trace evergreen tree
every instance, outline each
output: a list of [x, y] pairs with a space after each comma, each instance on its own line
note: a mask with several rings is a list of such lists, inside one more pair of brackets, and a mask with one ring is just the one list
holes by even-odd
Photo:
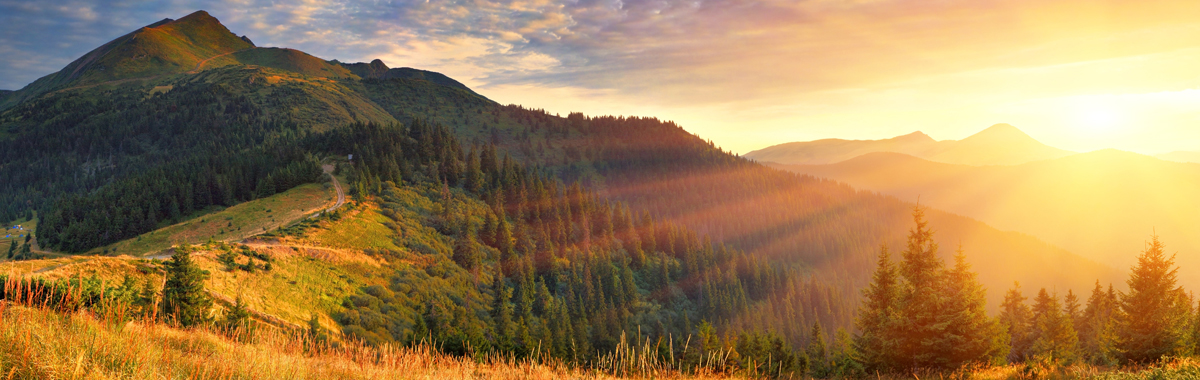
[[855, 346], [860, 354], [865, 367], [870, 370], [886, 370], [897, 367], [899, 363], [894, 355], [897, 344], [897, 338], [894, 323], [898, 307], [899, 285], [895, 266], [891, 263], [887, 247], [883, 246], [880, 251], [877, 268], [873, 275], [871, 284], [863, 291], [864, 303], [861, 307], [856, 319], [856, 326], [858, 333], [855, 338]]
[[818, 320], [813, 326], [810, 333], [810, 337], [806, 352], [809, 362], [809, 374], [816, 378], [828, 378], [831, 374], [831, 367], [829, 362], [826, 341], [821, 325]]
[[1182, 288], [1177, 286], [1177, 269], [1174, 265], [1174, 255], [1167, 257], [1163, 250], [1163, 245], [1155, 234], [1145, 250], [1139, 257], [1128, 281], [1129, 293], [1121, 292], [1119, 305], [1124, 319], [1120, 329], [1119, 347], [1126, 360], [1137, 363], [1145, 363], [1155, 361], [1163, 356], [1170, 355], [1182, 348], [1184, 330], [1187, 316], [1182, 314], [1177, 303], [1185, 299]]
[[944, 332], [939, 341], [938, 365], [947, 368], [956, 368], [971, 362], [983, 361], [1003, 350], [993, 344], [997, 335], [1001, 334], [999, 326], [987, 316], [986, 303], [986, 291], [977, 279], [977, 275], [970, 271], [970, 265], [966, 260], [965, 254], [960, 246], [954, 257], [956, 265], [947, 274], [945, 304], [939, 318], [939, 325], [944, 325]]
[[898, 323], [904, 330], [896, 348], [896, 354], [906, 362], [901, 364], [906, 367], [921, 368], [932, 367], [938, 365], [940, 356], [939, 348], [942, 346], [946, 325], [942, 323], [944, 285], [946, 280], [944, 262], [937, 255], [938, 246], [932, 239], [933, 231], [929, 229], [924, 216], [924, 210], [918, 206], [914, 208], [912, 217], [915, 225], [909, 234], [906, 250], [902, 254], [902, 261], [899, 266], [899, 272], [904, 277], [906, 285], [901, 295], [900, 317]]
[[843, 328], [838, 328], [835, 334], [834, 347], [831, 359], [832, 365], [832, 375], [843, 378], [859, 378], [864, 372], [864, 368], [862, 365], [862, 360], [849, 333]]
[[143, 286], [134, 303], [143, 317], [151, 317], [155, 309], [158, 293], [153, 284], [151, 279], [147, 278], [144, 283]]
[[16, 239], [13, 239], [10, 244], [6, 258], [15, 258], [15, 254], [17, 249], [17, 244]]
[[1078, 339], [1070, 316], [1063, 311], [1056, 295], [1052, 296], [1043, 287], [1039, 292], [1032, 309], [1034, 319], [1032, 332], [1034, 339], [1028, 356], [1054, 363], [1060, 363], [1069, 364], [1077, 359], [1077, 349]]
[[1064, 311], [1068, 319], [1070, 319], [1078, 332], [1078, 328], [1082, 323], [1083, 314], [1080, 308], [1080, 304], [1078, 296], [1075, 295], [1072, 290], [1068, 290], [1068, 293], [1064, 296], [1063, 303]]
[[1019, 283], [1014, 283], [1014, 287], [1009, 290], [1001, 304], [1001, 312], [999, 318], [1000, 323], [1009, 336], [1010, 350], [1008, 357], [1009, 362], [1023, 362], [1027, 357], [1034, 338], [1032, 333], [1033, 317], [1032, 311], [1025, 302], [1026, 298], [1021, 293]]
[[495, 344], [503, 350], [507, 350], [512, 347], [513, 329], [513, 308], [509, 301], [511, 295], [511, 291], [506, 284], [504, 273], [501, 267], [497, 266], [496, 272], [493, 278], [493, 287], [494, 297], [492, 311], [495, 333]]
[[480, 194], [485, 185], [485, 179], [483, 171], [481, 169], [479, 156], [473, 148], [468, 155], [466, 175], [464, 188], [474, 194]]
[[207, 277], [207, 273], [194, 264], [187, 249], [177, 249], [171, 260], [166, 263], [166, 281], [164, 286], [161, 307], [162, 315], [170, 321], [181, 326], [192, 326], [204, 323], [209, 320], [208, 312], [212, 305], [212, 301], [204, 289], [204, 281]]
[[1119, 312], [1115, 293], [1110, 286], [1109, 291], [1105, 292], [1097, 280], [1095, 286], [1084, 309], [1078, 329], [1080, 348], [1083, 357], [1090, 363], [1101, 365], [1116, 365], [1118, 356], [1117, 341], [1118, 316]]
[[240, 335], [248, 333], [250, 327], [250, 315], [247, 307], [244, 303], [242, 298], [240, 295], [236, 298], [234, 306], [226, 313], [223, 323], [225, 328], [235, 332]]
[[459, 236], [455, 239], [452, 260], [464, 269], [473, 272], [480, 265], [481, 257], [477, 243], [475, 240], [475, 234], [469, 222], [464, 222], [462, 226], [459, 230]]

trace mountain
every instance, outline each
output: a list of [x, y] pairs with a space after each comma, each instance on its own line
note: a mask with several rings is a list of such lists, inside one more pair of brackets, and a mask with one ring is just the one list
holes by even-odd
[[[1178, 256], [1178, 261], [1183, 268], [1200, 268], [1200, 237], [1194, 233], [1200, 229], [1200, 201], [1194, 194], [1200, 194], [1200, 164], [1168, 162], [1147, 156], [1110, 149], [1012, 166], [972, 166], [944, 164], [897, 153], [873, 153], [835, 164], [779, 166], [790, 171], [840, 181], [854, 186], [921, 203], [974, 218], [1004, 230], [1019, 231], [1117, 268], [1129, 267], [1152, 233], [1159, 235]], [[1190, 288], [1200, 287], [1200, 279], [1184, 276], [1180, 279]]]
[[[671, 123], [652, 118], [548, 114], [544, 111], [497, 104], [444, 75], [412, 69], [392, 69], [380, 62], [348, 64], [320, 59], [295, 50], [255, 47], [201, 12], [177, 21], [164, 20], [96, 49], [105, 58], [148, 30], [170, 31], [174, 39], [154, 52], [106, 61], [112, 67], [136, 67], [132, 62], [160, 62], [158, 69], [114, 72], [86, 64], [71, 66], [22, 90], [27, 97], [0, 111], [0, 179], [0, 220], [14, 220], [37, 213], [37, 244], [61, 254], [103, 254], [171, 226], [265, 198], [323, 179], [321, 165], [336, 165], [355, 204], [345, 217], [357, 223], [328, 235], [320, 247], [389, 264], [386, 284], [366, 285], [331, 304], [344, 334], [385, 342], [409, 340], [422, 322], [440, 338], [472, 343], [494, 341], [501, 329], [488, 316], [493, 307], [537, 310], [527, 321], [592, 321], [589, 326], [554, 326], [553, 331], [575, 331], [575, 340], [597, 348], [614, 348], [622, 331], [652, 330], [655, 337], [691, 335], [704, 320], [726, 332], [775, 332], [794, 345], [806, 342], [810, 325], [852, 328], [860, 288], [868, 281], [881, 245], [903, 248], [915, 204], [819, 178], [780, 171], [734, 155]], [[1030, 288], [1089, 289], [1093, 281], [1116, 282], [1116, 271], [1024, 234], [998, 230], [976, 220], [935, 209], [926, 212], [946, 259], [959, 245], [978, 270], [993, 306], [1015, 280]], [[204, 52], [181, 64], [168, 64], [179, 51]], [[515, 290], [510, 303], [496, 298], [505, 287]], [[291, 236], [289, 231], [264, 231], [264, 239]], [[980, 139], [1008, 141], [1003, 129]], [[72, 78], [67, 74], [82, 66], [86, 75]], [[547, 325], [528, 322], [531, 331]], [[932, 140], [914, 135], [901, 140]]]
[[200, 63], [211, 60], [216, 64], [223, 60], [224, 55], [254, 47], [248, 40], [237, 37], [205, 11], [198, 11], [178, 20], [165, 19], [120, 37], [88, 53], [74, 61], [58, 72], [41, 78], [20, 90], [0, 105], [0, 109], [8, 108], [17, 102], [69, 85], [85, 85], [130, 78], [149, 77], [182, 73], [199, 68]]
[[365, 79], [410, 79], [423, 80], [440, 85], [472, 92], [468, 87], [457, 81], [440, 73], [429, 71], [410, 68], [406, 67], [389, 69], [381, 60], [376, 59], [368, 63], [341, 63], [335, 60], [331, 62], [345, 67], [358, 76]]
[[1154, 156], [1163, 160], [1178, 162], [1193, 163], [1200, 163], [1200, 152], [1188, 151], [1177, 151]]
[[962, 140], [950, 140], [936, 141], [920, 132], [884, 140], [851, 140], [831, 139], [781, 144], [746, 153], [745, 157], [764, 162], [770, 162], [788, 165], [819, 165], [836, 163], [872, 152], [893, 152], [906, 154], [938, 162], [969, 165], [1012, 165], [1041, 160], [1063, 157], [1074, 153], [1044, 145], [1013, 126], [1006, 124], [997, 124]]

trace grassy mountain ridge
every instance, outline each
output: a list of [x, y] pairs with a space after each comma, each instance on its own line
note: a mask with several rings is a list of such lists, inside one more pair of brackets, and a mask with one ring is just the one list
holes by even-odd
[[342, 63], [335, 60], [330, 62], [343, 66], [355, 74], [364, 79], [411, 79], [424, 80], [435, 84], [467, 91], [477, 95], [476, 93], [458, 81], [439, 73], [406, 67], [398, 68], [389, 68], [380, 60], [376, 59], [368, 63]]
[[251, 43], [236, 36], [205, 11], [198, 11], [178, 20], [165, 19], [120, 37], [86, 54], [59, 71], [41, 78], [22, 89], [0, 105], [0, 110], [10, 107], [21, 101], [35, 97], [49, 91], [70, 86], [87, 85], [123, 79], [151, 77], [183, 73], [198, 68], [198, 64], [211, 58], [254, 47]]
[[759, 161], [791, 165], [811, 165], [830, 164], [847, 160], [865, 154], [877, 152], [897, 152], [927, 159], [931, 161], [968, 165], [1011, 165], [1034, 161], [1064, 157], [1074, 153], [1042, 144], [1018, 129], [1008, 124], [996, 124], [962, 140], [949, 140], [937, 141], [920, 132], [883, 140], [854, 140], [828, 139], [805, 142], [796, 142], [781, 144], [749, 152], [743, 156]]

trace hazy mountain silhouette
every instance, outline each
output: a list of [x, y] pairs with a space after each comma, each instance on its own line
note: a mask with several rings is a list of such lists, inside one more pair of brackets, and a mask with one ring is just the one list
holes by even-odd
[[1191, 163], [1200, 163], [1200, 152], [1194, 151], [1177, 151], [1158, 155], [1154, 157], [1169, 161]]
[[785, 143], [746, 153], [745, 157], [764, 162], [771, 162], [789, 165], [815, 165], [836, 163], [869, 153], [880, 152], [902, 153], [938, 162], [969, 165], [1012, 165], [1041, 160], [1063, 157], [1074, 153], [1042, 144], [1018, 129], [1008, 124], [997, 124], [962, 140], [949, 140], [937, 141], [920, 132], [883, 140], [854, 140], [828, 139], [805, 142]]

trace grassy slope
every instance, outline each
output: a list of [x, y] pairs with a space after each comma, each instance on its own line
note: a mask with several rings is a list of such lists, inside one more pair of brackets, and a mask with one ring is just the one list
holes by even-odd
[[334, 191], [330, 184], [306, 184], [273, 196], [244, 203], [200, 216], [144, 234], [138, 237], [93, 250], [92, 254], [108, 251], [116, 255], [142, 256], [160, 252], [178, 244], [201, 244], [211, 239], [222, 241], [235, 241], [289, 224], [308, 216], [331, 204]]
[[303, 52], [294, 49], [278, 48], [255, 48], [238, 52], [231, 55], [237, 62], [247, 65], [255, 65], [275, 68], [309, 76], [333, 78], [358, 78], [349, 70], [339, 65], [332, 64]]
[[[268, 315], [294, 327], [302, 326], [314, 315], [330, 330], [341, 331], [328, 315], [341, 311], [343, 300], [366, 286], [385, 285], [397, 272], [424, 271], [427, 264], [433, 261], [408, 247], [431, 247], [434, 255], [449, 253], [450, 241], [422, 221], [441, 212], [440, 206], [430, 199], [439, 194], [435, 187], [400, 188], [400, 219], [394, 220], [379, 213], [380, 205], [370, 202], [342, 208], [339, 218], [322, 218], [314, 225], [294, 235], [283, 237], [250, 237], [281, 226], [288, 225], [328, 206], [333, 196], [332, 189], [311, 183], [274, 196], [245, 203], [170, 226], [107, 247], [121, 256], [82, 256], [0, 263], [0, 272], [55, 279], [95, 276], [109, 283], [120, 282], [127, 274], [142, 282], [148, 278], [158, 284], [161, 280], [161, 262], [134, 257], [149, 253], [170, 252], [168, 248], [180, 243], [203, 243], [212, 238], [218, 241], [197, 246], [193, 256], [198, 265], [211, 273], [206, 288], [222, 303], [228, 303], [241, 296], [251, 310]], [[273, 258], [271, 271], [227, 270], [216, 258], [222, 251], [243, 246]], [[456, 191], [456, 207], [479, 209], [487, 206]], [[391, 261], [372, 252], [390, 251]], [[237, 261], [244, 264], [248, 259], [242, 255]]]

